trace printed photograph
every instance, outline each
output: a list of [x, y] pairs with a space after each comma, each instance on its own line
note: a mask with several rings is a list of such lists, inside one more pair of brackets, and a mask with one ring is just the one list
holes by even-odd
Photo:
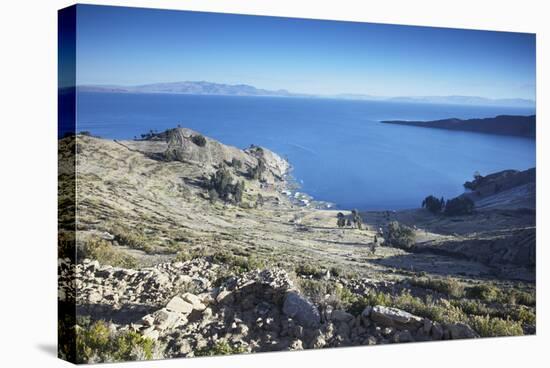
[[526, 335], [536, 334], [536, 34], [91, 5], [76, 5], [59, 11], [58, 223], [59, 357], [79, 364], [223, 355]]

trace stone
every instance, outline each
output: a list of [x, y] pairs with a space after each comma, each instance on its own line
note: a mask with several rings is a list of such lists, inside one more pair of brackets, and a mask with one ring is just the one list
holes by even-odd
[[374, 306], [370, 314], [371, 320], [380, 325], [389, 327], [393, 327], [401, 329], [406, 329], [415, 330], [424, 325], [423, 318], [414, 315], [405, 311], [395, 308], [380, 306]]
[[169, 302], [166, 306], [166, 310], [167, 309], [171, 311], [180, 313], [184, 314], [188, 314], [192, 312], [194, 306], [190, 303], [177, 296], [174, 296]]
[[354, 316], [342, 310], [334, 310], [331, 314], [330, 319], [336, 322], [348, 322], [354, 319]]
[[290, 343], [289, 348], [291, 350], [303, 350], [303, 344], [301, 340], [299, 339], [295, 339]]
[[305, 327], [314, 328], [318, 327], [320, 323], [320, 315], [318, 309], [307, 299], [294, 291], [288, 291], [285, 297], [283, 305], [283, 313], [292, 318]]
[[407, 330], [402, 330], [404, 331], [398, 331], [393, 337], [393, 342], [395, 343], [399, 343], [410, 342], [414, 341], [414, 340], [411, 333]]
[[202, 302], [199, 297], [193, 294], [189, 293], [186, 293], [182, 295], [182, 299], [192, 305], [194, 310], [201, 311], [205, 310], [207, 308], [206, 307]]
[[234, 298], [234, 296], [232, 292], [227, 290], [222, 290], [217, 296], [216, 298], [216, 302], [219, 303], [226, 304], [230, 304], [233, 302]]
[[433, 340], [440, 340], [443, 338], [444, 332], [442, 326], [438, 322], [434, 322], [431, 329], [431, 335]]
[[154, 323], [155, 318], [151, 315], [147, 315], [141, 318], [142, 321], [144, 326], [152, 326]]
[[456, 323], [454, 324], [449, 324], [445, 325], [445, 329], [448, 331], [450, 339], [463, 339], [474, 338], [478, 337], [478, 336], [471, 327], [465, 324], [461, 323]]
[[317, 336], [312, 340], [311, 345], [312, 348], [315, 349], [323, 348], [326, 344], [326, 342], [323, 336], [322, 335], [318, 335], [320, 336]]

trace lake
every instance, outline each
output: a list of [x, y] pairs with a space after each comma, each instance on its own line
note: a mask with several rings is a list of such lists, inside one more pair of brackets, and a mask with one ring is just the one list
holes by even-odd
[[344, 209], [399, 209], [419, 207], [423, 198], [430, 194], [451, 198], [463, 192], [462, 184], [478, 170], [482, 175], [505, 169], [525, 169], [536, 166], [535, 141], [531, 139], [384, 124], [379, 120], [430, 120], [448, 118], [482, 118], [505, 114], [516, 115], [532, 115], [535, 110], [526, 108], [489, 107], [301, 98], [213, 96], [79, 92], [77, 100], [77, 131], [89, 131], [101, 137], [115, 139], [130, 139], [152, 129], [160, 131], [180, 125], [196, 130], [223, 143], [245, 148], [252, 144], [264, 146], [287, 158], [294, 168], [293, 175], [304, 191], [315, 199], [330, 202]]

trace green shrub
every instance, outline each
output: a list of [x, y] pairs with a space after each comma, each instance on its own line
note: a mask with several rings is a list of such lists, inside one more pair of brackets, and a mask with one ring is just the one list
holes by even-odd
[[227, 341], [223, 340], [224, 341], [218, 341], [214, 344], [210, 346], [206, 346], [202, 348], [198, 349], [193, 354], [198, 357], [203, 356], [210, 356], [225, 355], [238, 354], [246, 352], [246, 350], [243, 346], [237, 347], [232, 347]]
[[415, 234], [413, 229], [407, 226], [403, 225], [396, 221], [393, 221], [388, 224], [387, 230], [385, 236], [385, 243], [390, 246], [404, 249], [408, 249], [412, 248], [415, 242]]
[[457, 280], [453, 278], [448, 277], [444, 279], [418, 278], [411, 280], [411, 284], [417, 286], [425, 288], [434, 290], [447, 295], [454, 298], [459, 298], [464, 296], [465, 290], [464, 285]]
[[451, 200], [447, 200], [444, 213], [449, 216], [453, 216], [468, 215], [473, 213], [474, 207], [474, 202], [468, 197], [457, 197]]
[[475, 299], [479, 299], [483, 301], [490, 302], [494, 301], [498, 299], [500, 294], [500, 290], [494, 286], [487, 284], [479, 284], [466, 289], [467, 295], [471, 298]]
[[323, 269], [317, 266], [308, 263], [306, 264], [301, 264], [297, 266], [296, 265], [295, 271], [297, 275], [302, 276], [308, 276], [319, 277], [323, 275], [324, 274]]
[[200, 147], [204, 147], [205, 146], [207, 142], [204, 136], [199, 134], [195, 135], [192, 135], [191, 138], [192, 142], [198, 146]]
[[76, 339], [77, 363], [91, 363], [114, 362], [136, 360], [153, 359], [153, 354], [154, 344], [153, 340], [143, 337], [139, 333], [132, 331], [127, 331], [115, 333], [110, 330], [108, 325], [103, 321], [99, 321], [87, 326], [77, 328]]
[[113, 235], [115, 240], [122, 246], [126, 246], [133, 249], [141, 250], [147, 253], [153, 253], [154, 251], [153, 247], [150, 245], [150, 241], [146, 237], [135, 230], [125, 227], [118, 225], [109, 229], [109, 232]]
[[473, 316], [471, 320], [470, 324], [473, 329], [478, 332], [480, 336], [485, 337], [508, 336], [514, 336], [523, 335], [523, 330], [520, 322], [516, 322], [509, 319], [509, 318], [505, 320], [500, 318], [493, 317], [487, 316]]
[[134, 257], [114, 248], [111, 243], [105, 240], [93, 238], [84, 243], [83, 247], [80, 250], [78, 255], [80, 259], [88, 258], [97, 260], [101, 264], [121, 267], [126, 268], [134, 268], [137, 266], [137, 262]]

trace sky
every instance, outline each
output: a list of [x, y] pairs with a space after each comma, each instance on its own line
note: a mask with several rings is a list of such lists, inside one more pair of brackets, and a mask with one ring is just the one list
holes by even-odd
[[468, 30], [270, 17], [85, 5], [77, 5], [77, 84], [135, 85], [161, 82], [202, 81], [231, 84], [247, 84], [266, 89], [286, 89], [292, 92], [327, 95], [346, 93], [382, 96], [439, 96], [458, 95], [494, 98], [518, 98], [535, 99], [536, 65], [534, 34]]

